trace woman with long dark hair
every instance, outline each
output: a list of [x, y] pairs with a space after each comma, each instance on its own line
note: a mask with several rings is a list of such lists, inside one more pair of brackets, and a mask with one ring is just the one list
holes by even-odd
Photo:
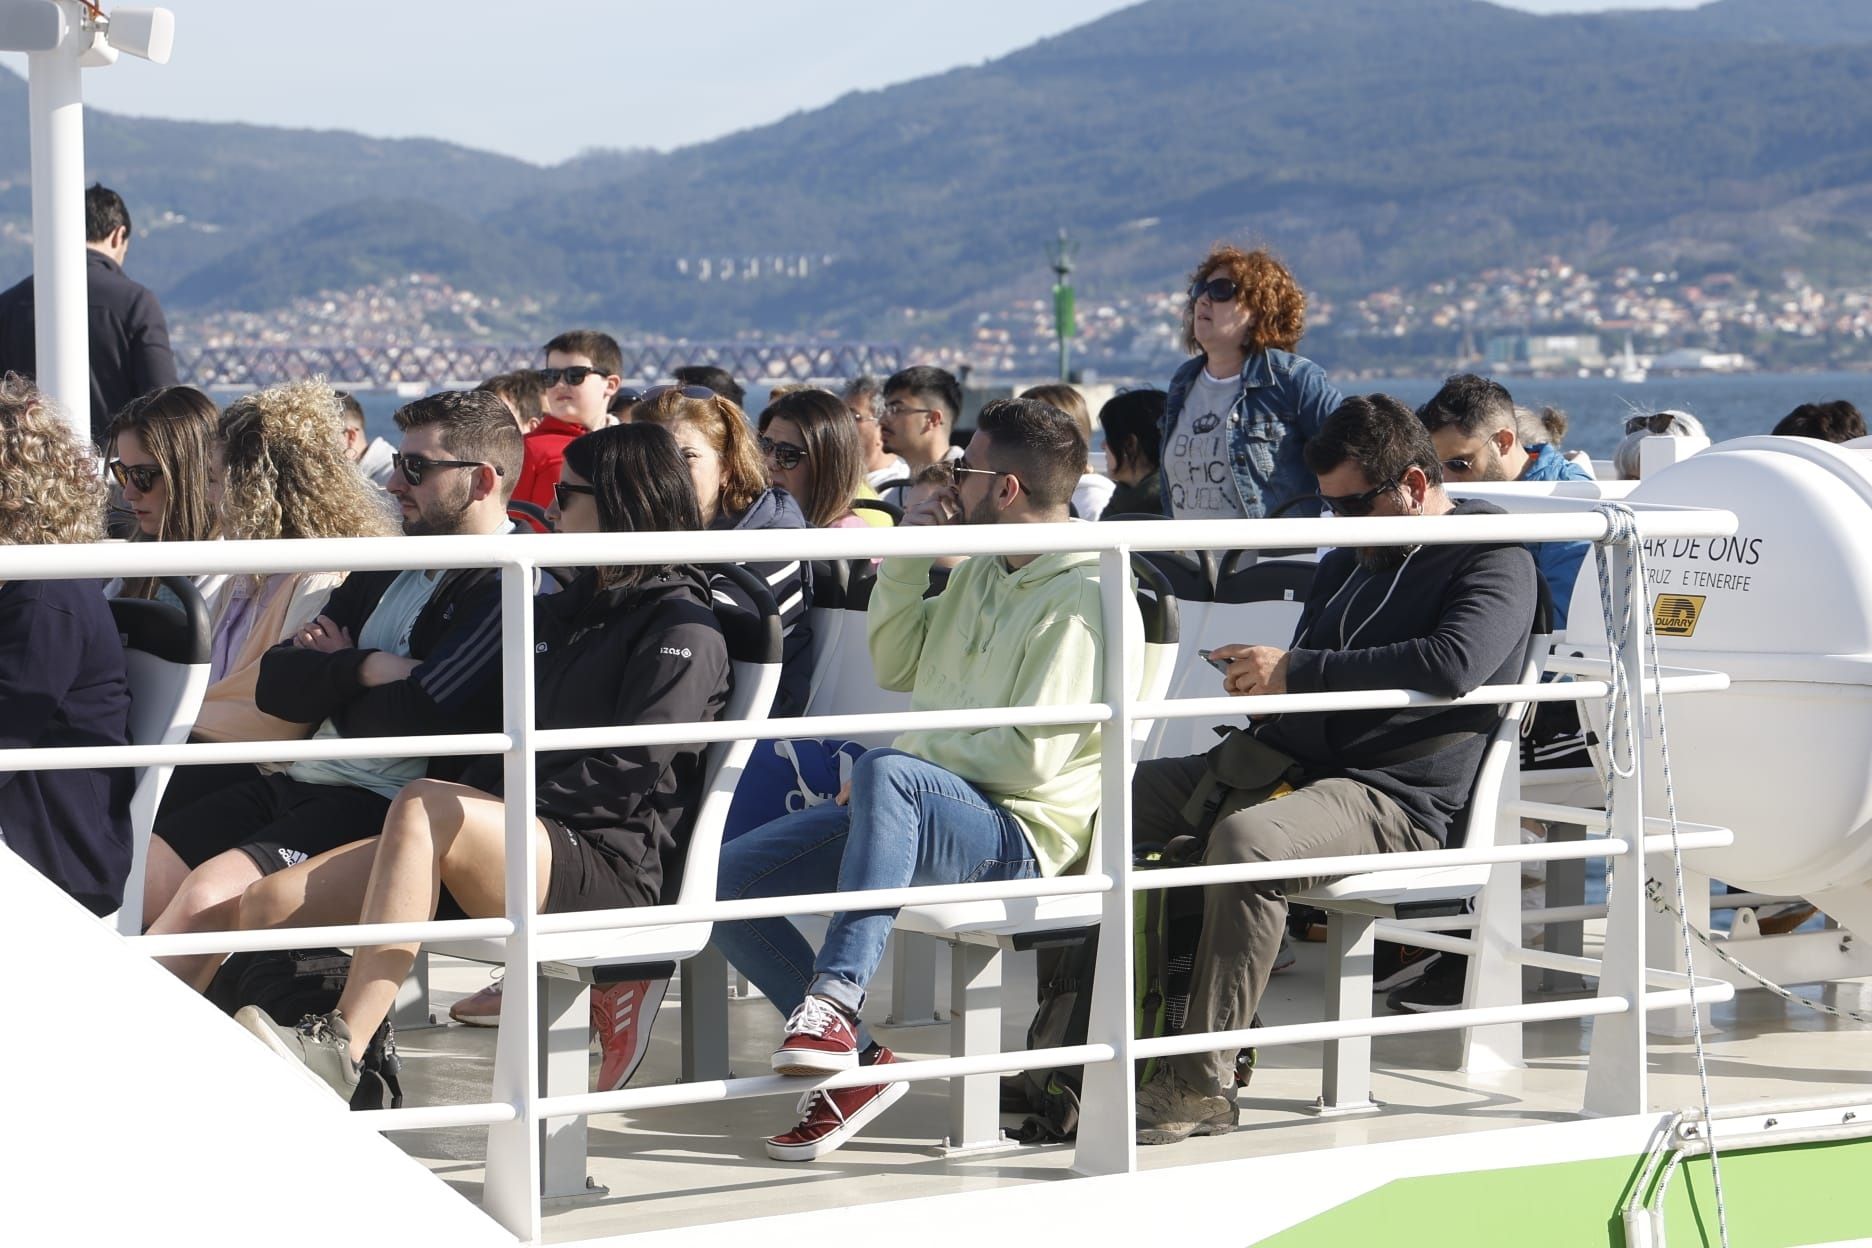
[[[730, 665], [704, 574], [687, 566], [586, 567], [563, 591], [535, 599], [536, 715], [541, 729], [712, 720], [727, 701]], [[239, 924], [246, 929], [343, 922], [380, 923], [505, 914], [503, 761], [492, 759], [467, 771], [461, 784], [424, 779], [406, 786], [391, 805], [381, 835], [322, 855], [253, 884], [242, 898]], [[689, 743], [539, 754], [532, 848], [538, 859], [537, 909], [546, 913], [659, 904], [665, 882], [678, 870], [701, 791], [703, 748]], [[664, 428], [634, 424], [596, 430], [568, 444], [552, 511], [559, 530], [573, 533], [690, 530], [700, 528], [700, 516], [675, 442]], [[275, 1050], [305, 1063], [359, 1108], [381, 1107], [393, 1093], [396, 1059], [388, 1016], [418, 948], [412, 943], [359, 948], [337, 1009], [284, 1028], [251, 1006], [239, 1018]]]
[[[217, 450], [219, 411], [211, 398], [194, 387], [170, 385], [134, 399], [117, 414], [105, 432], [106, 465], [136, 523], [131, 541], [208, 541], [219, 536], [219, 516], [210, 473]], [[156, 577], [126, 578], [106, 587], [111, 596], [175, 601]], [[223, 574], [204, 574], [191, 577], [212, 614], [228, 578]]]
[[828, 391], [801, 388], [776, 399], [760, 413], [758, 445], [772, 485], [785, 489], [798, 503], [812, 527], [864, 527], [867, 522], [855, 513], [852, 504], [864, 485], [863, 459], [856, 425], [845, 405]]

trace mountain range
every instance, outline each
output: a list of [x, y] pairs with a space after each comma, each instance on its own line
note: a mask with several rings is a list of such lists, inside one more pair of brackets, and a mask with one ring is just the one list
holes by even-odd
[[[484, 294], [539, 297], [552, 324], [590, 320], [622, 330], [720, 337], [743, 330], [897, 337], [907, 324], [962, 326], [975, 309], [1046, 290], [1046, 243], [1064, 226], [1075, 236], [1084, 297], [1170, 287], [1213, 239], [1272, 244], [1311, 289], [1350, 293], [1560, 255], [1581, 266], [1623, 263], [1768, 277], [1789, 266], [1838, 282], [1872, 276], [1872, 4], [1862, 0], [1719, 0], [1700, 9], [1540, 17], [1474, 0], [1148, 0], [993, 61], [844, 98], [771, 124], [671, 152], [594, 152], [549, 169], [439, 141], [374, 139], [347, 133], [87, 114], [87, 167], [126, 195], [140, 228], [130, 267], [174, 308], [272, 308], [293, 297], [424, 271]], [[0, 280], [28, 268], [30, 207], [24, 83], [0, 73]]]

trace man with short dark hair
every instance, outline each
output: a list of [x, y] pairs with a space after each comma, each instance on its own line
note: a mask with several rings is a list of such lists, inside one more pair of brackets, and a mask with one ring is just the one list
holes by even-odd
[[560, 334], [544, 345], [545, 366], [536, 373], [544, 389], [543, 414], [537, 425], [525, 435], [525, 463], [511, 498], [549, 510], [568, 442], [612, 422], [607, 406], [621, 384], [622, 353], [616, 341], [608, 334], [591, 330], [577, 330]]
[[376, 485], [387, 488], [394, 470], [394, 450], [383, 438], [370, 438], [367, 433], [365, 413], [360, 402], [349, 391], [335, 391], [340, 405], [344, 454]]
[[[1549, 443], [1526, 446], [1519, 431], [1520, 424], [1512, 397], [1498, 382], [1472, 374], [1452, 375], [1435, 396], [1416, 411], [1435, 446], [1445, 479], [1454, 482], [1478, 482], [1591, 480], [1591, 476]], [[1575, 582], [1591, 544], [1585, 542], [1555, 541], [1529, 545], [1551, 596], [1555, 630], [1564, 629]]]
[[[860, 757], [838, 801], [784, 816], [723, 846], [717, 896], [726, 899], [1052, 876], [1080, 861], [1088, 847], [1100, 792], [1100, 728], [1086, 724], [1056, 727], [916, 730]], [[911, 692], [912, 711], [1085, 703], [1102, 700], [1102, 638], [1096, 553], [969, 558], [954, 572], [942, 593], [929, 599], [931, 559], [887, 557], [879, 568], [867, 615], [870, 650], [879, 686]], [[858, 1016], [893, 923], [893, 910], [836, 914], [817, 956], [789, 919], [716, 923], [713, 940], [789, 1019], [772, 1067], [782, 1074], [814, 1075], [895, 1061], [866, 1031]], [[935, 490], [906, 511], [905, 526], [1064, 522], [1086, 449], [1070, 417], [1039, 401], [1001, 400], [987, 405], [952, 486]], [[812, 1160], [838, 1147], [901, 1095], [906, 1085], [895, 1083], [811, 1094], [798, 1126], [767, 1141], [768, 1155], [779, 1160]]]
[[[1138, 843], [1207, 838], [1200, 860], [1212, 865], [1438, 848], [1467, 800], [1486, 742], [1500, 717], [1493, 705], [1252, 716], [1206, 756], [1143, 762], [1135, 772], [1133, 829]], [[1484, 684], [1515, 683], [1521, 674], [1537, 598], [1534, 561], [1519, 543], [1335, 549], [1323, 557], [1291, 647], [1225, 645], [1212, 653], [1228, 663], [1224, 690], [1242, 697], [1401, 688], [1454, 698]], [[1324, 507], [1348, 517], [1500, 513], [1500, 508], [1476, 500], [1455, 504], [1443, 490], [1437, 452], [1412, 410], [1386, 395], [1344, 400], [1304, 449]], [[1185, 1034], [1249, 1028], [1281, 944], [1289, 894], [1313, 880], [1206, 886]], [[1168, 1058], [1138, 1093], [1138, 1141], [1150, 1145], [1234, 1130], [1237, 1054], [1208, 1052]]]
[[1780, 421], [1773, 430], [1773, 435], [1803, 437], [1836, 443], [1843, 443], [1867, 436], [1867, 428], [1863, 417], [1856, 407], [1845, 399], [1830, 402], [1804, 404], [1796, 408]]
[[[262, 657], [255, 695], [260, 710], [293, 723], [319, 726], [313, 738], [425, 735], [495, 730], [500, 717], [500, 627], [497, 574], [493, 569], [419, 570], [352, 574], [334, 591], [318, 619]], [[426, 775], [457, 775], [464, 759], [377, 758], [299, 763], [219, 790], [160, 816], [149, 847], [152, 878], [181, 881], [167, 898], [156, 896], [145, 912], [156, 916], [151, 932], [228, 930], [237, 918], [239, 897], [252, 882], [313, 856], [377, 834], [390, 802], [406, 782]], [[508, 410], [496, 395], [479, 392], [445, 392], [412, 402], [395, 414], [403, 436], [390, 489], [409, 535], [488, 534], [511, 531], [504, 504], [522, 461], [521, 439]], [[163, 959], [178, 976], [205, 990], [223, 955]]]
[[930, 464], [962, 458], [962, 448], [952, 445], [952, 436], [963, 406], [962, 385], [948, 371], [932, 366], [912, 366], [895, 373], [884, 382], [879, 425], [882, 450], [899, 456], [905, 464], [904, 478], [881, 492], [884, 498], [902, 508], [906, 488], [905, 482]]
[[[164, 316], [155, 294], [126, 275], [122, 268], [133, 230], [123, 199], [114, 190], [95, 184], [86, 191], [87, 298], [91, 379], [89, 416], [93, 439], [101, 445], [104, 432], [115, 414], [132, 399], [179, 381]], [[0, 373], [11, 371], [29, 377], [36, 375], [36, 328], [33, 278], [29, 276], [0, 295]], [[70, 404], [77, 396], [62, 396]]]
[[671, 375], [675, 382], [682, 385], [699, 386], [733, 402], [738, 408], [745, 404], [745, 390], [726, 369], [711, 365], [686, 365], [674, 369]]

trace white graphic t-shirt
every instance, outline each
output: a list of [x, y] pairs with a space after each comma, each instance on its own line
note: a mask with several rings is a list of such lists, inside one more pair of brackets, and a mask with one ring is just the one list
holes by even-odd
[[1203, 369], [1189, 391], [1163, 457], [1167, 511], [1175, 519], [1242, 518], [1245, 514], [1230, 463], [1227, 415], [1240, 389], [1240, 378], [1216, 379]]

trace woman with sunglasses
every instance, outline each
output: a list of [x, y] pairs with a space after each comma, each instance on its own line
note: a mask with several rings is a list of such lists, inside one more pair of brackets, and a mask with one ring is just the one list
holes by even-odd
[[[15, 581], [0, 582], [0, 748], [104, 747], [128, 744], [129, 699], [124, 654], [110, 609], [94, 580]], [[0, 826], [6, 845], [93, 913], [105, 916], [119, 907], [131, 860], [130, 798], [135, 783], [128, 768], [11, 772], [0, 787]], [[95, 470], [95, 452], [88, 438], [78, 437], [27, 381], [10, 374], [0, 381], [0, 545], [88, 543], [102, 540], [107, 489]]]
[[[217, 508], [220, 534], [231, 540], [387, 536], [399, 531], [385, 504], [386, 496], [360, 473], [342, 451], [340, 405], [335, 391], [321, 381], [299, 381], [266, 388], [238, 398], [223, 412], [202, 475]], [[300, 739], [310, 735], [314, 725], [293, 723], [262, 712], [254, 701], [262, 655], [317, 620], [344, 571], [232, 576], [212, 614], [210, 680], [190, 740], [214, 742]], [[160, 815], [177, 813], [212, 792], [255, 776], [253, 764], [177, 767], [164, 793]], [[191, 869], [159, 836], [151, 840], [144, 895], [146, 921], [161, 915]]]
[[[722, 711], [729, 687], [729, 660], [704, 573], [686, 565], [584, 568], [565, 590], [534, 600], [537, 723], [544, 729], [711, 720]], [[380, 836], [331, 851], [252, 885], [241, 900], [242, 928], [504, 915], [505, 810], [501, 798], [504, 761], [494, 757], [471, 766], [458, 784], [426, 779], [405, 786], [391, 806]], [[531, 839], [538, 862], [537, 909], [545, 913], [658, 905], [681, 864], [688, 828], [701, 795], [703, 746], [684, 744], [541, 753], [536, 760], [537, 798]], [[619, 533], [696, 530], [702, 521], [675, 442], [662, 427], [632, 424], [601, 429], [567, 444], [552, 513], [560, 532]], [[397, 1098], [394, 1042], [386, 1021], [417, 950], [416, 944], [358, 948], [338, 1009], [283, 1027], [252, 1006], [236, 1016], [275, 1050], [305, 1064], [359, 1108], [377, 1108]], [[622, 1087], [640, 1055], [636, 1046], [607, 1046], [599, 1089]], [[636, 1034], [646, 1037], [655, 1006], [638, 984]]]
[[1196, 356], [1178, 369], [1168, 386], [1160, 453], [1164, 507], [1173, 518], [1253, 518], [1268, 515], [1297, 499], [1296, 514], [1316, 514], [1317, 506], [1306, 499], [1314, 487], [1302, 451], [1342, 400], [1317, 364], [1293, 353], [1305, 327], [1305, 295], [1289, 271], [1266, 250], [1246, 251], [1218, 244], [1192, 272], [1183, 318], [1184, 346]]
[[760, 414], [758, 443], [772, 485], [787, 491], [802, 508], [811, 527], [865, 527], [868, 523], [851, 505], [866, 489], [861, 448], [856, 425], [844, 404], [827, 391], [802, 387], [777, 398]]
[[[633, 422], [661, 425], [673, 435], [691, 477], [704, 528], [715, 530], [799, 529], [810, 527], [798, 501], [787, 490], [770, 485], [756, 437], [741, 409], [732, 401], [697, 385], [664, 385], [647, 390], [632, 411]], [[739, 561], [766, 583], [780, 610], [785, 641], [781, 682], [772, 713], [776, 718], [801, 715], [811, 686], [810, 568], [798, 560], [758, 563]], [[733, 586], [723, 582], [718, 591], [734, 596]]]
[[[194, 387], [171, 385], [130, 401], [116, 416], [105, 433], [106, 466], [136, 524], [130, 541], [208, 541], [219, 535], [218, 516], [208, 477], [218, 431], [219, 410], [208, 396]], [[181, 605], [156, 577], [119, 579], [105, 586], [108, 596], [153, 599]], [[191, 577], [212, 614], [228, 577], [211, 573]]]

